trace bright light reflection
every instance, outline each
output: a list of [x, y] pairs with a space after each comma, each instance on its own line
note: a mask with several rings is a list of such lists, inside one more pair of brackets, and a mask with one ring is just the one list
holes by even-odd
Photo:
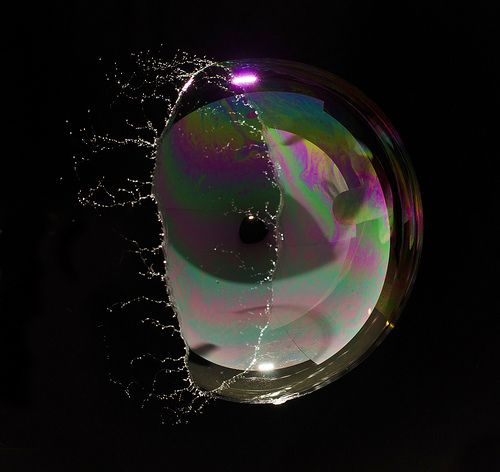
[[259, 364], [258, 369], [260, 371], [270, 371], [274, 370], [274, 363], [269, 362], [266, 362]]
[[185, 92], [193, 82], [193, 77], [190, 77], [188, 81], [186, 82], [182, 88], [182, 92]]
[[258, 79], [256, 75], [254, 74], [240, 74], [242, 75], [237, 75], [232, 77], [231, 82], [234, 85], [243, 85], [254, 84]]

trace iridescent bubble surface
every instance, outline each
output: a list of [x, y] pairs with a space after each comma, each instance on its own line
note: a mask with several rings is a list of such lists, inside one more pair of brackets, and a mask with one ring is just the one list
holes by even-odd
[[[421, 245], [422, 215], [417, 183], [399, 138], [378, 109], [357, 91], [329, 73], [295, 63], [265, 59], [222, 63], [191, 79], [183, 89], [176, 114], [166, 128], [159, 143], [154, 184], [154, 192], [165, 229], [165, 253], [169, 296], [179, 319], [182, 335], [189, 352], [187, 360], [191, 379], [199, 387], [229, 400], [260, 403], [279, 403], [324, 386], [360, 361], [383, 337], [396, 320], [413, 282]], [[217, 87], [210, 78], [219, 77]]]

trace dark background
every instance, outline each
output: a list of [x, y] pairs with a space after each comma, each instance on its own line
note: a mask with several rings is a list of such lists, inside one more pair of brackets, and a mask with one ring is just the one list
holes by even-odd
[[[499, 411], [497, 266], [498, 158], [498, 15], [493, 2], [401, 2], [396, 6], [380, 1], [336, 1], [324, 2], [157, 2], [125, 2], [92, 6], [84, 2], [51, 3], [32, 7], [27, 5], [3, 14], [4, 54], [5, 102], [12, 101], [1, 159], [0, 261], [0, 470], [148, 470], [156, 466], [169, 470], [234, 470], [489, 471], [498, 467]], [[78, 205], [71, 157], [76, 143], [68, 134], [66, 119], [78, 127], [90, 105], [102, 104], [109, 98], [103, 84], [103, 70], [116, 59], [123, 60], [132, 52], [158, 47], [162, 42], [167, 60], [178, 49], [215, 58], [276, 57], [304, 62], [330, 70], [358, 87], [381, 106], [399, 131], [414, 163], [424, 199], [425, 233], [422, 263], [414, 292], [395, 330], [364, 363], [335, 383], [315, 393], [277, 407], [216, 402], [185, 426], [162, 425], [154, 409], [143, 410], [109, 380], [101, 324], [108, 304], [138, 290], [123, 274], [131, 269], [123, 263], [124, 244], [115, 231], [121, 213], [98, 213]]]

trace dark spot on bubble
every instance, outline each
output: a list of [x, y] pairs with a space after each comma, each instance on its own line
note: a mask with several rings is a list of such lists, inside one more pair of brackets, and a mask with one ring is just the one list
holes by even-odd
[[247, 215], [242, 221], [240, 225], [239, 231], [239, 235], [242, 242], [246, 244], [252, 244], [257, 243], [263, 240], [267, 235], [269, 230], [265, 222], [257, 217], [253, 215]]
[[283, 140], [282, 144], [285, 145], [290, 146], [303, 141], [303, 137], [299, 135], [292, 135]]

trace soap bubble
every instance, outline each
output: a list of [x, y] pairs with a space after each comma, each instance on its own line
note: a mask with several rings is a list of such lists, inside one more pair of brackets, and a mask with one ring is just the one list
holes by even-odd
[[260, 59], [213, 63], [190, 77], [184, 84], [168, 122], [158, 142], [153, 191], [163, 225], [167, 289], [187, 351], [186, 360], [190, 379], [199, 389], [229, 400], [254, 403], [281, 403], [324, 386], [357, 365], [394, 326], [414, 281], [422, 240], [422, 211], [417, 181], [398, 135], [377, 107], [354, 88], [328, 72], [288, 61]]

